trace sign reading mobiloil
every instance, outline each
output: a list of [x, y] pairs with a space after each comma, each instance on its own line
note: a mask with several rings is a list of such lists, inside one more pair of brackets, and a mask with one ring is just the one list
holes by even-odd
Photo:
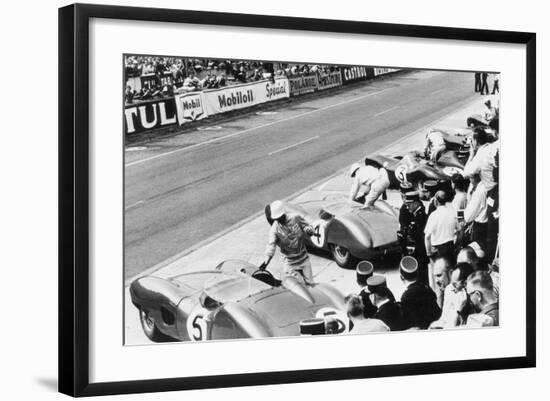
[[248, 107], [262, 103], [289, 97], [288, 82], [288, 78], [278, 78], [274, 82], [267, 80], [259, 81], [247, 84], [237, 85], [211, 90], [204, 91], [202, 94], [207, 115], [211, 115]]

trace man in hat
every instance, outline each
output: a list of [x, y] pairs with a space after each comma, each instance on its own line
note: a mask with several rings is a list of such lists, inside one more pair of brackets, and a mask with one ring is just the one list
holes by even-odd
[[362, 299], [369, 298], [369, 293], [367, 283], [368, 279], [373, 276], [374, 268], [373, 264], [368, 261], [362, 261], [357, 264], [356, 271], [356, 281], [358, 285], [359, 285], [361, 289], [359, 295]]
[[403, 249], [402, 256], [409, 255], [414, 257], [419, 264], [419, 280], [424, 283], [428, 284], [428, 258], [426, 252], [424, 237], [424, 230], [427, 222], [427, 218], [424, 206], [420, 199], [420, 194], [416, 191], [410, 191], [405, 193], [405, 201], [404, 205], [407, 209], [409, 218], [408, 223], [406, 227], [401, 226], [401, 231], [404, 236], [404, 240], [405, 248]]
[[269, 217], [272, 221], [268, 237], [268, 243], [265, 253], [265, 258], [260, 267], [261, 271], [265, 269], [271, 260], [278, 246], [283, 257], [284, 267], [283, 275], [302, 278], [306, 284], [313, 284], [313, 278], [311, 264], [304, 241], [305, 235], [316, 235], [313, 227], [306, 222], [301, 216], [293, 214], [287, 214], [283, 202], [278, 200], [270, 203], [270, 215]]
[[349, 199], [352, 201], [357, 201], [360, 196], [358, 196], [361, 188], [365, 188], [364, 195], [364, 202], [365, 206], [369, 207], [373, 206], [376, 200], [389, 188], [390, 184], [388, 174], [386, 169], [382, 167], [379, 168], [369, 161], [368, 164], [362, 166], [358, 163], [353, 164], [350, 169], [350, 175], [353, 180], [349, 195]]
[[438, 191], [435, 196], [437, 209], [429, 216], [424, 230], [425, 238], [425, 245], [427, 254], [433, 261], [439, 257], [445, 257], [453, 266], [455, 259], [455, 254], [454, 241], [456, 232], [458, 228], [458, 223], [456, 213], [449, 200], [448, 194], [444, 191]]
[[382, 321], [389, 327], [391, 331], [396, 331], [403, 330], [405, 326], [400, 305], [396, 302], [393, 294], [387, 286], [385, 276], [381, 275], [374, 275], [367, 280], [368, 290], [370, 294], [370, 300], [374, 306], [376, 306], [378, 310], [374, 317], [374, 318]]
[[431, 323], [439, 318], [441, 314], [441, 310], [437, 303], [436, 296], [433, 290], [426, 285], [418, 281], [418, 262], [412, 256], [406, 256], [401, 260], [399, 270], [401, 279], [406, 288], [401, 297], [401, 305], [405, 328], [410, 329], [427, 329]]
[[400, 185], [400, 189], [402, 201], [403, 202], [400, 208], [398, 220], [399, 220], [400, 228], [397, 233], [399, 241], [401, 246], [402, 254], [406, 254], [406, 248], [407, 246], [406, 241], [407, 231], [412, 218], [411, 214], [408, 207], [406, 193], [412, 191], [413, 189], [412, 183], [408, 182], [401, 182]]
[[420, 194], [421, 200], [428, 201], [428, 205], [426, 209], [427, 213], [427, 216], [430, 216], [436, 208], [435, 201], [435, 194], [438, 189], [438, 182], [435, 180], [425, 180], [422, 185], [422, 189]]

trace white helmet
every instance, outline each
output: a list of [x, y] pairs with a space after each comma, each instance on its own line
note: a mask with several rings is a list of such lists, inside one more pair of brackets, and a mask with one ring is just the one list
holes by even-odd
[[355, 172], [361, 167], [359, 163], [353, 163], [350, 168], [350, 176], [352, 176], [353, 177]]
[[275, 200], [277, 201], [272, 202], [270, 206], [271, 213], [271, 217], [274, 221], [275, 220], [281, 217], [285, 212], [285, 210], [283, 202], [279, 200]]

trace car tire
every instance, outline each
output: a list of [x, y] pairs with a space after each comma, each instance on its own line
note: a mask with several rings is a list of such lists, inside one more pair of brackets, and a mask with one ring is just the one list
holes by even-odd
[[333, 257], [337, 265], [343, 268], [350, 269], [355, 269], [359, 259], [353, 256], [348, 249], [340, 245], [330, 244], [330, 250]]
[[156, 342], [160, 342], [175, 341], [171, 338], [160, 331], [156, 325], [154, 318], [149, 314], [141, 308], [139, 310], [140, 322], [144, 333], [151, 341]]

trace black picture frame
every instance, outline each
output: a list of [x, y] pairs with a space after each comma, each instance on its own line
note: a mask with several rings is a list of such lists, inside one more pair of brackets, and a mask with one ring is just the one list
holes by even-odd
[[[76, 4], [59, 9], [59, 391], [72, 396], [85, 396], [243, 386], [411, 375], [534, 367], [536, 363], [536, 270], [536, 174], [535, 132], [536, 110], [536, 37], [535, 33], [469, 29], [286, 17], [164, 9]], [[91, 18], [150, 21], [330, 32], [523, 44], [526, 48], [526, 116], [527, 186], [526, 255], [527, 274], [526, 281], [526, 354], [521, 357], [392, 365], [241, 374], [116, 382], [89, 383], [89, 264], [89, 137], [88, 102], [89, 23]]]

